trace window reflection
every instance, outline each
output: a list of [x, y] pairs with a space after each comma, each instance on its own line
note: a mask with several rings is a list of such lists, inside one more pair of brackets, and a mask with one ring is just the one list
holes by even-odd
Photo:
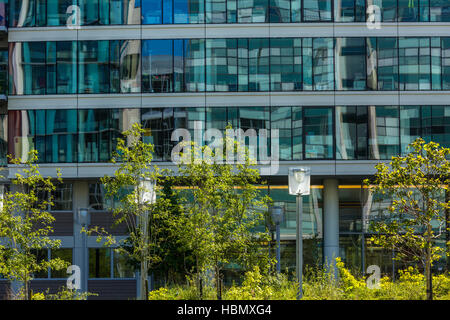
[[368, 106], [369, 132], [369, 140], [370, 158], [378, 160], [383, 159], [391, 159], [391, 157], [399, 154], [399, 112], [398, 107], [392, 106], [378, 106], [380, 107]]
[[142, 92], [172, 92], [173, 90], [174, 70], [173, 61], [173, 47], [172, 49], [173, 41], [171, 40], [143, 40], [142, 57]]
[[206, 85], [207, 91], [224, 91], [228, 92], [233, 91], [237, 91], [237, 81], [238, 65], [237, 67], [238, 60], [237, 58], [238, 52], [236, 39], [206, 39], [206, 65], [207, 83]]
[[365, 38], [336, 38], [335, 50], [336, 54], [336, 62], [335, 66], [336, 78], [336, 90], [366, 90], [366, 69], [365, 62], [366, 64], [365, 49]]
[[333, 110], [330, 108], [304, 108], [304, 124], [305, 146], [305, 159], [325, 159], [333, 158], [333, 116], [332, 118]]
[[332, 21], [332, 0], [303, 0], [303, 19], [305, 22], [310, 21]]
[[9, 92], [16, 95], [37, 94], [45, 94], [46, 82], [46, 46], [45, 42], [20, 42], [10, 44], [10, 67], [11, 65], [10, 72], [10, 85]]
[[350, 160], [359, 159], [367, 159], [367, 107], [363, 106], [341, 107], [340, 106], [335, 108], [336, 122], [336, 159]]
[[109, 93], [109, 81], [110, 83], [109, 74], [109, 41], [81, 41], [78, 45], [78, 79], [79, 83], [78, 88], [78, 93]]

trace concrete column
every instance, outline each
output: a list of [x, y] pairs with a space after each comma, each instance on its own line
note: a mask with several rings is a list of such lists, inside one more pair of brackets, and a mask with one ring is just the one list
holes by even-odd
[[324, 212], [323, 216], [324, 230], [324, 260], [325, 266], [335, 262], [335, 258], [339, 256], [339, 209], [338, 186], [338, 179], [325, 179], [323, 182], [324, 186], [323, 197], [323, 208]]
[[89, 268], [88, 254], [87, 241], [86, 242], [87, 236], [85, 233], [81, 233], [82, 226], [78, 223], [77, 218], [77, 213], [79, 208], [88, 208], [89, 202], [88, 198], [89, 194], [87, 181], [77, 181], [73, 183], [73, 212], [74, 216], [73, 233], [74, 242], [73, 255], [73, 264], [80, 267], [81, 275], [81, 291], [85, 293], [88, 289], [87, 283]]

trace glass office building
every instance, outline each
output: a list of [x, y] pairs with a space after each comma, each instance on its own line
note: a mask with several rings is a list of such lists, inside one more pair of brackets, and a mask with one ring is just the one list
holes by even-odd
[[[263, 175], [268, 183], [262, 190], [284, 209], [285, 215], [281, 227], [281, 269], [295, 270], [296, 199], [288, 193], [288, 167], [309, 165], [312, 175], [311, 194], [303, 199], [304, 265], [320, 265], [339, 255], [355, 272], [364, 273], [369, 265], [379, 265], [383, 274], [392, 275], [404, 265], [393, 259], [395, 253], [370, 244], [369, 220], [387, 214], [388, 200], [374, 199], [362, 186], [362, 180], [373, 174], [375, 164], [408, 152], [407, 145], [419, 136], [450, 148], [450, 2], [446, 0], [11, 0], [0, 2], [0, 161], [12, 178], [17, 168], [7, 163], [7, 154], [24, 159], [30, 149], [37, 149], [43, 175], [55, 175], [55, 168], [60, 168], [65, 182], [55, 192], [56, 200], [51, 210], [56, 218], [54, 235], [62, 240], [61, 249], [38, 252], [40, 259], [59, 257], [80, 266], [83, 274], [82, 288], [108, 299], [136, 298], [137, 276], [117, 253], [96, 243], [94, 238], [82, 239], [76, 213], [81, 208], [90, 208], [91, 224], [107, 228], [117, 236], [126, 236], [126, 227], [110, 229], [112, 218], [105, 205], [99, 178], [115, 171], [108, 162], [122, 132], [138, 121], [152, 133], [144, 138], [155, 146], [154, 161], [160, 166], [172, 168], [171, 153], [177, 142], [170, 139], [177, 128], [194, 131], [197, 121], [202, 124], [202, 133], [211, 128], [225, 130], [227, 124], [243, 130], [278, 132], [278, 163], [276, 172]], [[64, 285], [65, 273], [48, 271], [37, 275], [32, 285], [35, 289]], [[380, 29], [368, 27], [371, 6], [379, 6]], [[437, 270], [447, 269], [446, 260], [435, 264]], [[0, 297], [6, 283], [0, 279]]]

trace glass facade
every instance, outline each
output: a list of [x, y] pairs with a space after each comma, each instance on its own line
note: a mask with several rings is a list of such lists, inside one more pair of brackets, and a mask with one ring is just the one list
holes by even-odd
[[358, 91], [362, 90], [391, 91], [397, 90], [404, 91], [448, 90], [450, 86], [450, 38], [427, 37], [415, 38], [389, 38], [253, 38], [162, 40], [142, 40], [142, 51], [140, 40], [29, 42], [10, 43], [9, 80], [9, 91], [11, 95], [37, 95], [54, 94], [194, 92], [237, 92], [294, 91]]
[[[258, 135], [261, 129], [278, 130], [279, 138], [279, 160], [387, 160], [396, 155], [407, 152], [406, 146], [419, 136], [437, 142], [446, 147], [450, 147], [450, 106], [377, 106], [295, 107], [273, 106], [269, 107], [180, 107], [129, 109], [34, 110], [22, 111], [9, 111], [8, 140], [15, 142], [9, 144], [8, 152], [15, 157], [24, 159], [31, 148], [37, 148], [40, 161], [45, 163], [108, 162], [113, 154], [117, 140], [123, 131], [130, 127], [132, 123], [140, 121], [145, 129], [149, 129], [149, 134], [144, 137], [144, 141], [154, 144], [155, 148], [154, 161], [171, 161], [171, 151], [178, 142], [172, 141], [172, 134], [175, 129], [188, 129], [194, 139], [194, 121], [203, 122], [203, 130], [197, 138], [199, 143], [206, 144], [211, 142], [203, 140], [204, 129], [214, 128], [224, 131], [229, 122], [235, 129], [239, 128], [245, 130], [254, 129]], [[269, 138], [265, 144], [263, 139], [258, 144], [259, 148], [266, 147], [267, 155], [260, 154], [261, 150], [255, 150], [259, 156], [270, 156]], [[249, 144], [248, 137], [245, 143]]]
[[[366, 8], [371, 5], [380, 6], [382, 22], [441, 22], [450, 21], [450, 4], [445, 0], [290, 0], [137, 0], [26, 0], [9, 0], [9, 27], [64, 26], [73, 19], [75, 14], [72, 6], [79, 6], [80, 25], [116, 25], [137, 24], [150, 25], [154, 24], [245, 23], [268, 23], [321, 22], [358, 22], [365, 21], [366, 15]], [[337, 9], [334, 14], [333, 7]]]

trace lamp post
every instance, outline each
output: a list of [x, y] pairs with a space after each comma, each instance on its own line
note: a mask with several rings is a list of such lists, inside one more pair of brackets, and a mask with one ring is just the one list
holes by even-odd
[[310, 194], [310, 167], [294, 167], [289, 169], [289, 194], [296, 196], [296, 262], [296, 272], [297, 280], [299, 284], [299, 288], [297, 294], [297, 298], [298, 300], [302, 298], [302, 280], [303, 258], [303, 246], [302, 223], [302, 216], [303, 212], [302, 207], [302, 196]]
[[277, 273], [281, 273], [281, 266], [280, 261], [281, 257], [280, 244], [280, 225], [283, 220], [283, 215], [284, 211], [283, 207], [278, 206], [274, 206], [271, 211], [272, 215], [272, 219], [276, 226], [276, 239], [277, 243], [276, 252], [276, 258], [277, 262], [276, 267]]

